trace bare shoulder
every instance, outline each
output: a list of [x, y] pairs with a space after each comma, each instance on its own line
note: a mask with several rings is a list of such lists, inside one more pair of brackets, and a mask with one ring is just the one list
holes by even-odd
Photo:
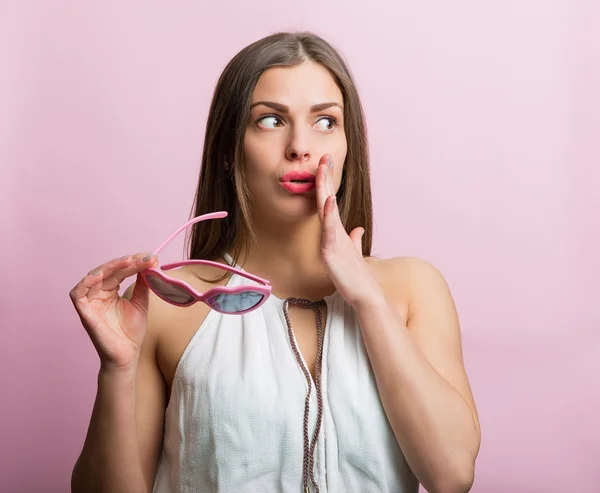
[[409, 279], [413, 281], [435, 278], [440, 279], [442, 275], [439, 269], [427, 260], [418, 257], [402, 256], [387, 258], [370, 257], [366, 259], [369, 265], [382, 274], [395, 278], [396, 282]]
[[407, 304], [409, 309], [409, 316], [413, 314], [414, 310], [423, 305], [425, 297], [431, 300], [442, 297], [447, 300], [451, 298], [449, 287], [441, 271], [429, 261], [418, 257], [402, 256], [404, 257], [381, 258], [371, 257], [366, 260], [373, 273], [390, 299], [401, 304]]

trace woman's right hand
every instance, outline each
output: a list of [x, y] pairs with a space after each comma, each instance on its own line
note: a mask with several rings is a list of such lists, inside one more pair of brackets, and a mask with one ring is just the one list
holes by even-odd
[[[147, 322], [149, 291], [139, 273], [158, 264], [156, 255], [149, 256], [143, 253], [109, 261], [92, 271], [71, 290], [69, 294], [77, 312], [100, 357], [102, 369], [120, 371], [126, 371], [134, 367], [147, 331]], [[118, 291], [122, 281], [135, 274], [139, 274], [130, 300], [120, 297]]]

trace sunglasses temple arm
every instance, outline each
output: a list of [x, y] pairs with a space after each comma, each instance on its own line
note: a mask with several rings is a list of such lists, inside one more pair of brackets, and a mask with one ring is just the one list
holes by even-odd
[[232, 272], [237, 273], [237, 274], [255, 281], [269, 285], [270, 285], [270, 281], [265, 279], [258, 276], [256, 276], [245, 271], [243, 271], [243, 272], [236, 268], [228, 265], [222, 265], [224, 264], [215, 263], [221, 268], [223, 268]]
[[229, 214], [225, 211], [220, 211], [202, 215], [194, 218], [183, 225], [179, 228], [173, 233], [165, 240], [154, 250], [153, 254], [158, 255], [177, 235], [190, 226], [196, 223], [204, 220], [220, 218], [226, 217]]
[[160, 267], [161, 270], [165, 271], [185, 265], [191, 264], [195, 264], [210, 265], [221, 269], [230, 271], [247, 278], [270, 286], [270, 281], [266, 279], [260, 277], [249, 273], [245, 271], [241, 271], [234, 267], [229, 265], [207, 260], [187, 260], [189, 261], [184, 261], [166, 264]]
[[[194, 218], [180, 227], [166, 239], [154, 250], [153, 254], [158, 255], [177, 235], [190, 226], [198, 222], [205, 220], [221, 218], [225, 217], [229, 214], [225, 211], [217, 211], [219, 212], [208, 213]], [[263, 283], [270, 284], [269, 281], [246, 272], [241, 272], [236, 268], [229, 266], [225, 266], [226, 269], [240, 274], [255, 281]], [[222, 268], [224, 267], [222, 264], [214, 263]]]

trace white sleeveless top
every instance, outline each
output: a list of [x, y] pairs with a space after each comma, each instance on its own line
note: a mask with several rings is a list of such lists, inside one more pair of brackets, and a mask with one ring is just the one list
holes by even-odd
[[[303, 424], [308, 386], [303, 370], [293, 351], [283, 310], [284, 301], [272, 295], [260, 308], [243, 315], [227, 315], [211, 310], [186, 347], [177, 367], [165, 416], [164, 442], [155, 477], [153, 493], [242, 493], [247, 492], [302, 493], [304, 448]], [[315, 445], [313, 474], [319, 493], [418, 493], [418, 481], [406, 463], [383, 409], [356, 315], [351, 306], [337, 292], [323, 299], [327, 305], [323, 346], [321, 380], [323, 420]], [[312, 388], [308, 418], [308, 434], [312, 439], [317, 421], [317, 396], [311, 379]], [[233, 274], [227, 286], [254, 284], [252, 280]], [[309, 492], [316, 492], [314, 485], [309, 481]], [[231, 256], [225, 255], [226, 260], [231, 264]]]

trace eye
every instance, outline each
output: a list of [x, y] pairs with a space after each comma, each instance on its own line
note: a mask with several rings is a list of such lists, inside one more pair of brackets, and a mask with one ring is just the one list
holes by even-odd
[[270, 115], [260, 118], [257, 122], [261, 126], [267, 128], [276, 128], [282, 124], [282, 120], [278, 117], [274, 115]]
[[328, 117], [324, 117], [320, 119], [319, 119], [316, 124], [319, 128], [321, 130], [330, 131], [334, 129], [337, 124], [337, 122], [334, 118]]

